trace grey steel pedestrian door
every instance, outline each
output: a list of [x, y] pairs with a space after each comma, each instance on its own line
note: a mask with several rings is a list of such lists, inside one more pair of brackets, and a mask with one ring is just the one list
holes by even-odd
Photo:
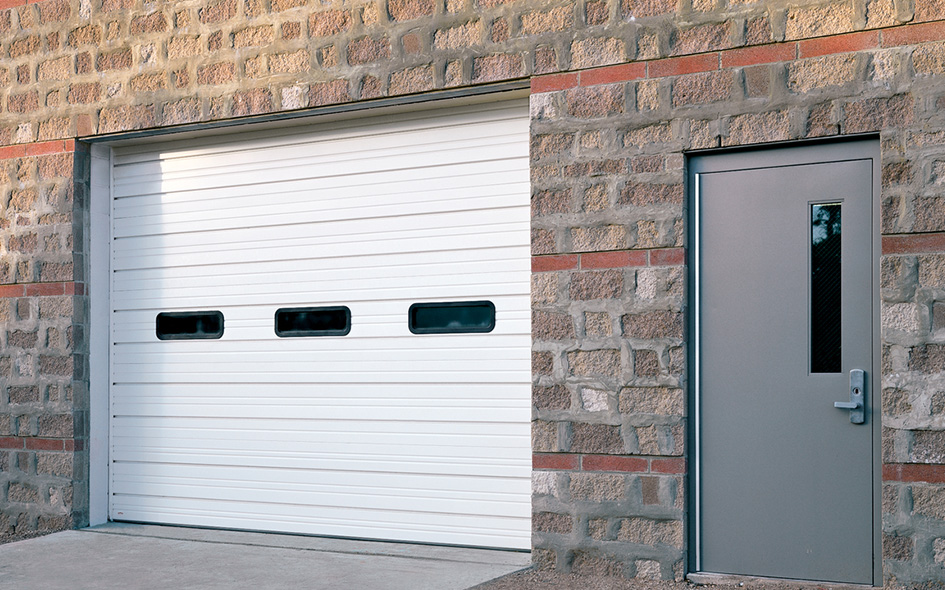
[[878, 448], [878, 376], [875, 372], [877, 237], [878, 144], [869, 140], [704, 156], [690, 159], [694, 251], [693, 396], [695, 437], [693, 535], [696, 571], [865, 584], [875, 582], [878, 481], [874, 454]]

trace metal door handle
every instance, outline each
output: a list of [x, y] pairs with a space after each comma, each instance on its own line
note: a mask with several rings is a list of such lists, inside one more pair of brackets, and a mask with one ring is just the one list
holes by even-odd
[[863, 424], [865, 421], [865, 371], [858, 369], [853, 369], [850, 373], [850, 402], [834, 402], [834, 408], [845, 409], [850, 411], [850, 421], [854, 424]]

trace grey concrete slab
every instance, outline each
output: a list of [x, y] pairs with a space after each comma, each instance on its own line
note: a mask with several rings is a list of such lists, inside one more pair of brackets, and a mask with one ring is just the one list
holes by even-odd
[[112, 588], [126, 590], [214, 590], [267, 589], [462, 590], [528, 566], [531, 558], [527, 553], [335, 539], [246, 532], [111, 523], [99, 527], [59, 533], [0, 546], [0, 588], [32, 589], [107, 590]]

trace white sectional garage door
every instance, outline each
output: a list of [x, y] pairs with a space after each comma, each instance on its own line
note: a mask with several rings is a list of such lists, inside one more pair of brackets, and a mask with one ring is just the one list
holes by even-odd
[[[113, 149], [112, 186], [110, 404], [110, 518], [119, 520], [524, 549], [530, 547], [530, 426], [529, 183], [527, 104], [516, 101], [386, 116]], [[275, 331], [275, 312], [305, 308], [328, 314], [325, 332]], [[459, 330], [426, 334], [452, 307], [419, 308], [417, 334], [407, 324], [412, 304], [460, 304]], [[167, 319], [163, 340], [157, 337], [158, 314]], [[494, 329], [480, 316], [489, 312], [494, 304]]]

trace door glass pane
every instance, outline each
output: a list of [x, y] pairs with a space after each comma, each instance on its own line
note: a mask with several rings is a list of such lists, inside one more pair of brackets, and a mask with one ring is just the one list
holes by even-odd
[[811, 205], [811, 244], [811, 373], [839, 373], [841, 369], [841, 203]]

